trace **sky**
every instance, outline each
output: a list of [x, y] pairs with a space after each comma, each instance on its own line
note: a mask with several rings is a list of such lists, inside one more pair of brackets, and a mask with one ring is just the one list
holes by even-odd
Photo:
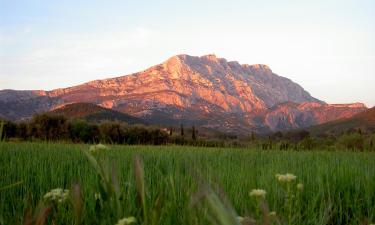
[[186, 54], [197, 56], [213, 54], [231, 61], [238, 61], [244, 64], [266, 64], [277, 74], [291, 79], [299, 84], [313, 96], [329, 103], [340, 103], [363, 102], [369, 107], [375, 106], [375, 1], [371, 0], [230, 0], [182, 0], [135, 1], [93, 0], [86, 1], [72, 0], [0, 0], [0, 89], [17, 89], [21, 90], [40, 89], [48, 90], [80, 84], [92, 80], [120, 76], [140, 71], [166, 60], [173, 55]]

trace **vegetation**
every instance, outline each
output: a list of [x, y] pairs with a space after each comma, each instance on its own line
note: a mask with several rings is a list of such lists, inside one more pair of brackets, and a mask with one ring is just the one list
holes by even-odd
[[90, 122], [111, 121], [118, 121], [125, 122], [128, 124], [148, 124], [144, 121], [136, 117], [123, 113], [113, 110], [106, 108], [90, 103], [73, 103], [62, 107], [50, 112], [51, 114], [60, 115], [68, 118], [75, 119], [82, 119]]
[[357, 129], [338, 134], [326, 133], [315, 135], [306, 130], [296, 130], [284, 132], [278, 132], [265, 136], [257, 135], [252, 132], [247, 136], [239, 136], [217, 132], [202, 132], [193, 125], [191, 128], [186, 129], [182, 123], [179, 127], [172, 127], [166, 128], [158, 126], [134, 125], [129, 124], [119, 121], [111, 121], [91, 122], [81, 119], [69, 119], [59, 114], [40, 114], [35, 116], [30, 120], [17, 123], [7, 121], [3, 122], [3, 131], [0, 138], [10, 141], [54, 141], [78, 143], [92, 143], [123, 144], [132, 145], [136, 144], [155, 145], [164, 145], [169, 144], [211, 147], [250, 147], [261, 148], [264, 150], [274, 149], [283, 150], [334, 150], [338, 149], [354, 151], [374, 151], [374, 131]]
[[13, 143], [1, 142], [0, 147], [0, 187], [22, 182], [18, 185], [0, 191], [0, 224], [195, 224], [315, 224], [369, 224], [375, 220], [375, 153], [289, 151], [264, 151], [259, 149], [201, 148], [169, 146], [112, 146], [108, 149], [102, 145], [93, 146], [81, 145], [45, 143]]

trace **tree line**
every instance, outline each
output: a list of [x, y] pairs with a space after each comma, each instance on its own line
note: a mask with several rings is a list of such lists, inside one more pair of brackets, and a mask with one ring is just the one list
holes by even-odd
[[[26, 141], [38, 140], [49, 141], [70, 141], [76, 143], [99, 143], [122, 144], [130, 144], [128, 145], [141, 144], [160, 145], [169, 143], [180, 144], [180, 145], [189, 144], [193, 145], [193, 142], [203, 145], [202, 140], [198, 140], [197, 135], [197, 131], [194, 125], [189, 130], [189, 136], [185, 134], [185, 127], [181, 124], [179, 133], [174, 133], [175, 128], [171, 127], [169, 129], [156, 126], [135, 125], [131, 125], [118, 121], [104, 121], [95, 123], [80, 119], [76, 119], [70, 120], [61, 115], [44, 113], [35, 115], [31, 120], [19, 122], [5, 121], [0, 121], [2, 125], [0, 139], [16, 139]], [[205, 144], [216, 145], [208, 142]]]
[[62, 115], [50, 114], [37, 114], [30, 120], [15, 123], [11, 121], [0, 121], [0, 140], [9, 140], [32, 141], [38, 140], [49, 141], [64, 141], [76, 143], [95, 143], [124, 144], [133, 145], [137, 144], [152, 145], [162, 145], [169, 144], [199, 146], [210, 147], [253, 147], [265, 150], [332, 150], [343, 149], [353, 151], [375, 151], [375, 132], [364, 132], [359, 129], [345, 132], [339, 135], [333, 135], [313, 136], [306, 130], [283, 132], [277, 132], [267, 135], [258, 135], [252, 132], [247, 136], [239, 137], [235, 135], [214, 132], [210, 137], [206, 137], [200, 136], [198, 131], [194, 125], [187, 129], [181, 124], [178, 126], [166, 128], [165, 127], [138, 125], [129, 125], [123, 122], [115, 121], [104, 121], [95, 123], [80, 119], [68, 119]]

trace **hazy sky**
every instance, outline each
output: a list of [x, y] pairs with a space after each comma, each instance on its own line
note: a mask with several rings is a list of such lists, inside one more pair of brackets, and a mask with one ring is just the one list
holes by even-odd
[[268, 65], [275, 73], [289, 78], [301, 85], [314, 96], [329, 103], [363, 102], [370, 107], [375, 106], [375, 0], [291, 0], [287, 1], [273, 0], [226, 0], [193, 0], [125, 1], [31, 0], [0, 0], [0, 89], [51, 89], [79, 84], [90, 80], [124, 75], [142, 70], [166, 60], [171, 56], [178, 54], [203, 55], [213, 53], [220, 57], [249, 64], [263, 63]]

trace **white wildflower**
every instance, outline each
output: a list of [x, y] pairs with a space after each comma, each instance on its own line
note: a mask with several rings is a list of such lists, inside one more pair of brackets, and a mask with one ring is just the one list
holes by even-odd
[[261, 189], [254, 189], [250, 192], [250, 196], [254, 197], [258, 197], [265, 198], [266, 192], [265, 190]]
[[131, 224], [136, 222], [136, 218], [134, 217], [127, 217], [129, 218], [124, 218], [119, 220], [116, 224], [117, 225], [126, 225]]
[[270, 218], [271, 217], [275, 217], [277, 215], [275, 211], [273, 211], [269, 213]]
[[237, 216], [238, 221], [241, 223], [244, 221], [244, 218], [240, 216]]
[[68, 199], [69, 195], [69, 190], [65, 189], [65, 190], [61, 188], [56, 188], [58, 189], [53, 189], [49, 192], [44, 195], [43, 197], [45, 200], [56, 201], [60, 203], [66, 201]]
[[96, 144], [98, 145], [94, 145], [90, 147], [89, 152], [93, 154], [101, 152], [108, 149], [105, 145], [101, 144]]
[[286, 182], [286, 183], [291, 182], [295, 180], [296, 180], [297, 176], [293, 175], [295, 174], [285, 173], [287, 174], [276, 174], [276, 176], [277, 180], [283, 183]]

